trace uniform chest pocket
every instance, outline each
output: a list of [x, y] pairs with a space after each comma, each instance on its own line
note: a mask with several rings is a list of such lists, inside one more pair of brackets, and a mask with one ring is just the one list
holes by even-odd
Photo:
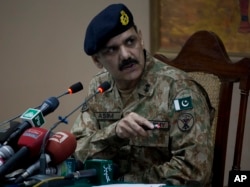
[[[149, 136], [147, 137], [137, 137], [130, 140], [130, 145], [141, 146], [149, 147], [153, 147], [157, 146], [158, 147], [168, 147], [169, 141], [169, 124], [166, 122], [157, 122], [158, 126], [159, 124], [159, 129], [149, 130]], [[156, 122], [151, 122], [154, 124], [156, 124]]]

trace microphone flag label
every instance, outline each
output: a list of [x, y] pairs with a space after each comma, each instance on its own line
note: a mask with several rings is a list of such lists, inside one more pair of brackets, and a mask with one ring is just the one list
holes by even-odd
[[191, 109], [193, 108], [192, 101], [192, 100], [191, 96], [187, 97], [178, 99], [175, 99], [174, 102], [175, 110], [178, 111], [184, 110]]
[[45, 122], [44, 116], [43, 115], [41, 111], [41, 110], [30, 108], [24, 112], [21, 116], [20, 118], [27, 121], [33, 126], [38, 127], [42, 126]]

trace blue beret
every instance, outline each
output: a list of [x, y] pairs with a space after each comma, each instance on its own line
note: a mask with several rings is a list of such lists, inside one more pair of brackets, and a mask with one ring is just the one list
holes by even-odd
[[132, 27], [134, 25], [133, 16], [132, 14], [127, 7], [123, 4], [112, 4], [107, 7], [94, 17], [92, 20], [89, 24], [86, 31], [84, 43], [84, 49], [86, 53], [86, 54], [91, 55], [95, 54], [97, 52], [113, 37], [118, 35]]

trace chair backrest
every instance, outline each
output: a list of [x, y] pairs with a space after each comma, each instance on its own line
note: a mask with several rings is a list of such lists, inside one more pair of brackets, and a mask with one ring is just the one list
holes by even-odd
[[214, 152], [213, 173], [212, 186], [217, 187], [223, 187], [225, 168], [226, 154], [228, 134], [233, 85], [234, 83], [238, 82], [241, 93], [236, 140], [233, 165], [232, 166], [232, 170], [240, 170], [240, 166], [243, 140], [245, 122], [248, 96], [250, 87], [250, 58], [244, 58], [237, 62], [232, 62], [229, 57], [221, 40], [215, 33], [207, 31], [198, 31], [191, 36], [184, 45], [178, 55], [172, 60], [168, 59], [164, 54], [155, 54], [154, 56], [159, 59], [168, 64], [188, 72], [194, 79], [204, 87], [207, 92], [213, 106], [216, 109], [215, 116], [213, 123], [212, 131], [214, 138]]

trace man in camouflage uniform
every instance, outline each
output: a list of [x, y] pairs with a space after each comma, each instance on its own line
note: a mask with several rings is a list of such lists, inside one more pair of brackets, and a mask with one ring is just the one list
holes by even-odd
[[185, 185], [197, 183], [203, 186], [209, 186], [210, 182], [213, 154], [213, 148], [210, 130], [210, 116], [209, 109], [206, 99], [200, 89], [186, 73], [168, 65], [152, 57], [144, 48], [141, 33], [134, 24], [131, 12], [122, 4], [114, 4], [107, 7], [92, 20], [87, 28], [84, 45], [85, 52], [90, 55], [97, 67], [104, 69], [93, 78], [90, 84], [89, 95], [94, 94], [98, 86], [105, 81], [110, 82], [111, 86], [107, 91], [102, 94], [97, 95], [84, 106], [71, 131], [77, 138], [78, 143], [75, 153], [76, 157], [82, 161], [93, 158], [110, 159], [119, 166], [119, 172], [125, 181], [149, 183], [163, 183], [177, 185]]

